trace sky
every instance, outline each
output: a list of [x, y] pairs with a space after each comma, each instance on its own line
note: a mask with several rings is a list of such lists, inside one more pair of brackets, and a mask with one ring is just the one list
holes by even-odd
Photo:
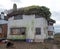
[[13, 8], [13, 4], [16, 3], [18, 8], [23, 7], [34, 5], [45, 6], [49, 8], [51, 12], [52, 13], [51, 18], [55, 20], [56, 22], [54, 25], [55, 31], [56, 33], [60, 32], [60, 21], [59, 23], [60, 19], [60, 0], [1, 0], [0, 3], [0, 12], [6, 10], [12, 9]]

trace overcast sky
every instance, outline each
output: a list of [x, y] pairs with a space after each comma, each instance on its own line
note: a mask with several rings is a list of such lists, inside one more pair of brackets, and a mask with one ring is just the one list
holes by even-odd
[[60, 21], [59, 23], [60, 19], [60, 0], [1, 0], [0, 3], [0, 12], [5, 10], [5, 9], [9, 10], [7, 9], [12, 9], [14, 3], [16, 3], [18, 8], [28, 6], [34, 5], [45, 6], [49, 8], [50, 8], [51, 14], [52, 12], [51, 18], [57, 21], [56, 22], [54, 25], [55, 29], [55, 32], [60, 32]]

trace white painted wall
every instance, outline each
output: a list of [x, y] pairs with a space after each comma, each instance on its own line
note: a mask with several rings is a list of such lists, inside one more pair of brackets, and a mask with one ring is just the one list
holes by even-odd
[[48, 27], [48, 31], [54, 31], [54, 29], [52, 25], [49, 25]]
[[[26, 27], [27, 28], [26, 31], [26, 38], [29, 39], [43, 39], [47, 37], [47, 29], [48, 31], [47, 26], [48, 28], [47, 24], [47, 20], [44, 18], [43, 17], [39, 18], [35, 18], [35, 15], [23, 15], [23, 19], [18, 20], [14, 20], [14, 16], [9, 18], [8, 23], [8, 33], [7, 38], [13, 37], [10, 35], [10, 28], [17, 27]], [[41, 35], [35, 35], [35, 29], [36, 27], [40, 27], [41, 29]], [[18, 36], [20, 36], [19, 34]], [[14, 35], [13, 34], [13, 36], [14, 36]]]
[[37, 35], [36, 34], [35, 39], [45, 39], [47, 36], [47, 22], [45, 18], [36, 18], [35, 21], [35, 27], [40, 27], [41, 29], [41, 35]]
[[48, 38], [51, 37], [49, 38], [54, 38], [54, 31], [54, 26], [53, 25], [49, 25], [48, 27], [48, 31], [52, 31], [53, 31], [52, 34], [53, 32], [53, 35], [49, 36], [48, 34]]

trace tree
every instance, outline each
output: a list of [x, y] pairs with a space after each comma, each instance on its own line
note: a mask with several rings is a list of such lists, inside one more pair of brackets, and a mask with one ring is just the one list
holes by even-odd
[[40, 16], [47, 18], [46, 19], [50, 18], [51, 14], [52, 13], [48, 10], [50, 9], [44, 6], [28, 6], [30, 7], [25, 7], [24, 10], [24, 14], [36, 14]]

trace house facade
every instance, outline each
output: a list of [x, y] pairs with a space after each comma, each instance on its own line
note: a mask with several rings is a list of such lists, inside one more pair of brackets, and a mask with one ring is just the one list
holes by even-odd
[[[32, 10], [31, 9], [30, 10], [26, 10], [29, 9], [29, 8], [26, 9], [26, 8], [25, 9], [24, 8], [17, 9], [17, 7], [15, 3], [12, 10], [10, 10], [10, 12], [8, 12], [7, 17], [8, 17], [8, 33], [7, 33], [7, 39], [12, 39], [12, 40], [26, 40], [26, 42], [44, 42], [44, 39], [46, 39], [46, 38], [53, 38], [54, 36], [53, 35], [54, 35], [54, 27], [53, 27], [53, 24], [55, 23], [54, 20], [50, 19], [47, 20], [45, 17], [43, 17], [42, 15], [39, 15], [39, 13], [37, 11], [40, 8], [36, 9], [38, 6], [35, 8], [32, 6], [33, 8], [36, 9], [36, 11], [32, 9]], [[44, 8], [44, 7], [43, 7]], [[39, 12], [40, 12], [40, 11]], [[28, 14], [27, 14], [28, 13]], [[41, 14], [41, 13], [40, 14]]]
[[6, 39], [7, 37], [7, 26], [8, 28], [7, 23], [8, 23], [6, 17], [3, 12], [1, 12], [0, 17], [0, 39]]
[[47, 36], [48, 31], [47, 26], [48, 28], [47, 22], [48, 21], [44, 18], [37, 15], [15, 15], [17, 16], [13, 16], [8, 19], [8, 31], [7, 38], [10, 39], [24, 39], [29, 40], [30, 39], [32, 41], [42, 41], [49, 36]]

